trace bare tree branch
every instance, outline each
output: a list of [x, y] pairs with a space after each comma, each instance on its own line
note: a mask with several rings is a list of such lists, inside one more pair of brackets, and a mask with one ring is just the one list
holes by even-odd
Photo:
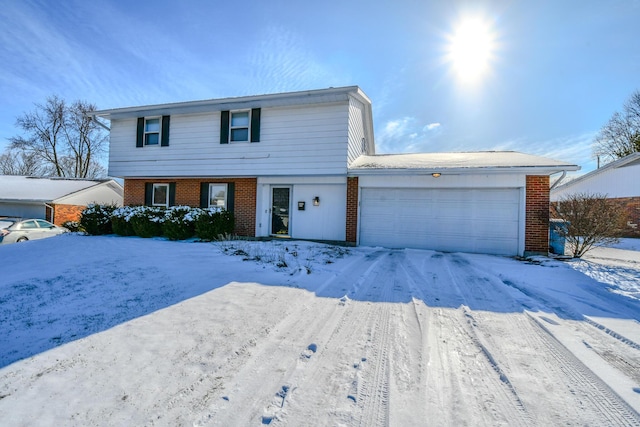
[[640, 91], [635, 91], [629, 99], [624, 103], [622, 112], [615, 112], [607, 123], [600, 131], [596, 137], [593, 144], [594, 152], [595, 156], [603, 156], [605, 160], [615, 160], [626, 156], [632, 153], [640, 151]]
[[96, 161], [105, 150], [107, 136], [102, 128], [89, 117], [88, 113], [96, 110], [95, 105], [82, 101], [76, 101], [70, 104], [55, 95], [47, 98], [45, 104], [35, 104], [34, 111], [26, 113], [16, 119], [16, 124], [25, 132], [25, 136], [17, 136], [10, 138], [10, 150], [25, 153], [39, 160], [41, 171], [46, 172], [52, 175], [85, 178], [93, 178], [106, 175], [106, 170]]

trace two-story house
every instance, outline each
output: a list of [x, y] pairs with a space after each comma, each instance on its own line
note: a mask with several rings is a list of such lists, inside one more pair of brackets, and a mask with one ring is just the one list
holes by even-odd
[[274, 236], [395, 247], [408, 247], [515, 255], [527, 252], [546, 252], [548, 247], [548, 225], [549, 175], [567, 170], [576, 170], [577, 166], [546, 158], [511, 152], [438, 153], [375, 155], [371, 102], [358, 86], [103, 110], [94, 115], [111, 122], [109, 161], [109, 175], [124, 178], [124, 205], [179, 206], [220, 206], [233, 212], [236, 219], [236, 234], [254, 237]]

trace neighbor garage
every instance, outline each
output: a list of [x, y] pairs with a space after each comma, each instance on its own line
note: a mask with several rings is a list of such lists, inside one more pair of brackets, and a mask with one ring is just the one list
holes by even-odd
[[445, 189], [387, 188], [363, 188], [361, 191], [360, 244], [368, 246], [381, 246], [395, 248], [421, 248], [445, 251], [456, 251], [514, 255], [518, 253], [520, 232], [521, 190], [517, 188], [497, 189]]

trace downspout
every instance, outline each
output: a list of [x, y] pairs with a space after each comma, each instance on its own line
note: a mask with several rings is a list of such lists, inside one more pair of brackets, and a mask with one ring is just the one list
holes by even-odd
[[110, 128], [104, 124], [99, 121], [96, 117], [96, 115], [89, 115], [91, 116], [87, 116], [91, 119], [97, 124], [104, 129], [110, 132]]
[[562, 174], [554, 183], [549, 189], [549, 191], [552, 191], [566, 176], [566, 170], [564, 170], [563, 169]]

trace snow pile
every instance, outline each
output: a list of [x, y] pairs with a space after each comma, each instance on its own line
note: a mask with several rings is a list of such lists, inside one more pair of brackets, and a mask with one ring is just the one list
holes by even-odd
[[3, 425], [343, 425], [634, 425], [640, 423], [640, 264], [634, 260], [638, 252], [605, 248], [584, 261], [564, 263], [547, 259], [521, 261], [502, 257], [374, 248], [348, 248], [297, 241], [197, 243], [109, 236], [87, 237], [72, 234], [23, 244], [0, 246], [0, 258], [5, 266], [0, 284], [0, 412]]

